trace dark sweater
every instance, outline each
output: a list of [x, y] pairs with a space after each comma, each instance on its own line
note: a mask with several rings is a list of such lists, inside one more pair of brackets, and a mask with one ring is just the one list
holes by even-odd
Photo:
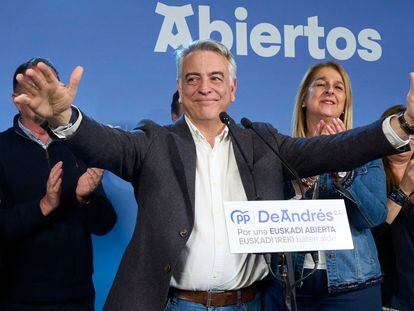
[[[84, 206], [77, 202], [75, 192], [78, 179], [86, 170], [85, 164], [76, 159], [63, 142], [53, 141], [46, 150], [26, 136], [18, 125], [16, 116], [13, 127], [0, 134], [0, 186], [1, 190], [0, 217], [0, 238], [2, 249], [2, 269], [1, 282], [3, 287], [1, 297], [3, 301], [18, 302], [54, 302], [93, 297], [94, 289], [92, 281], [93, 265], [91, 234], [103, 235], [112, 229], [116, 221], [116, 215], [112, 206], [106, 197], [100, 185], [92, 195], [90, 203]], [[59, 161], [63, 161], [63, 179], [60, 205], [46, 217], [41, 213], [39, 202], [46, 192], [46, 185], [51, 168]]]

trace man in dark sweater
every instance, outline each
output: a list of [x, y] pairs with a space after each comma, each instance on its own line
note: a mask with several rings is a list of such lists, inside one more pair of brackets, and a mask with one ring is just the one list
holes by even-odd
[[[43, 120], [25, 107], [16, 103], [19, 113], [14, 119], [13, 127], [0, 134], [0, 189], [0, 239], [2, 247], [2, 283], [0, 310], [94, 310], [94, 289], [92, 280], [93, 262], [91, 234], [102, 235], [110, 231], [116, 222], [117, 217], [111, 204], [106, 197], [100, 184], [103, 170], [95, 168], [86, 168], [63, 143], [52, 140], [42, 126]], [[15, 76], [40, 62], [48, 62], [57, 75], [56, 69], [46, 59], [32, 59], [18, 67], [13, 78], [13, 100], [21, 91]]]

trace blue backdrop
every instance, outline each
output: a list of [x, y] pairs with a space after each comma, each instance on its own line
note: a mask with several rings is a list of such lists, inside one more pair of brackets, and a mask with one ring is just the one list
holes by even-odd
[[[413, 70], [414, 35], [411, 22], [414, 4], [411, 0], [389, 1], [292, 1], [253, 0], [237, 1], [125, 1], [40, 0], [36, 1], [6, 0], [0, 3], [0, 94], [3, 104], [0, 115], [0, 131], [8, 128], [16, 111], [11, 100], [13, 72], [18, 65], [34, 56], [47, 57], [55, 63], [64, 82], [78, 63], [86, 69], [75, 104], [98, 121], [131, 130], [140, 119], [149, 118], [164, 125], [170, 122], [169, 103], [175, 88], [175, 74], [174, 51], [180, 44], [186, 44], [192, 39], [211, 37], [222, 41], [232, 49], [238, 63], [238, 86], [236, 102], [231, 105], [230, 114], [237, 120], [246, 115], [252, 120], [269, 121], [283, 133], [289, 133], [294, 96], [303, 75], [308, 67], [317, 62], [328, 60], [338, 61], [346, 68], [351, 78], [354, 94], [354, 124], [358, 126], [375, 120], [387, 106], [404, 102], [408, 88], [408, 73]], [[137, 210], [130, 185], [107, 173], [104, 180], [104, 186], [118, 212], [119, 222], [113, 231], [104, 237], [94, 239], [95, 259], [95, 282], [97, 293], [97, 310], [100, 310], [111, 284], [123, 252], [134, 227]]]

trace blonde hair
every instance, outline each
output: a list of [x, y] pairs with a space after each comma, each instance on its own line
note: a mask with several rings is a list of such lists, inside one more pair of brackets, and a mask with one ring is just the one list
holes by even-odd
[[340, 118], [343, 122], [347, 130], [352, 129], [352, 93], [350, 80], [348, 75], [343, 67], [337, 63], [333, 62], [325, 62], [314, 65], [310, 68], [305, 75], [301, 83], [296, 96], [292, 126], [292, 137], [306, 137], [307, 130], [306, 115], [306, 107], [303, 107], [303, 103], [305, 102], [310, 86], [314, 80], [318, 71], [323, 68], [331, 68], [337, 71], [341, 76], [344, 83], [344, 89], [346, 97], [345, 100], [344, 112], [340, 116]]

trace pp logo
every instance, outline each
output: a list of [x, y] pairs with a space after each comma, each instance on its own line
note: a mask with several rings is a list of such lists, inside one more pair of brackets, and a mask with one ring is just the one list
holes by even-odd
[[240, 224], [240, 223], [247, 224], [249, 221], [250, 223], [251, 218], [248, 211], [247, 211], [236, 210], [232, 212], [230, 216], [233, 223]]

